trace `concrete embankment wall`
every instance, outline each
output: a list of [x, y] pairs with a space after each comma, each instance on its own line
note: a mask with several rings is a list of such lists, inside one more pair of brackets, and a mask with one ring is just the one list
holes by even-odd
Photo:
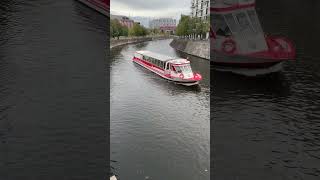
[[157, 40], [166, 39], [173, 38], [169, 36], [147, 36], [145, 37], [132, 37], [128, 38], [112, 39], [110, 41], [110, 48], [111, 48], [124, 45], [129, 44], [135, 43], [139, 43], [147, 41]]
[[179, 39], [174, 39], [170, 44], [170, 46], [177, 50], [185, 53], [188, 54], [210, 60], [210, 44], [209, 40], [197, 40]]

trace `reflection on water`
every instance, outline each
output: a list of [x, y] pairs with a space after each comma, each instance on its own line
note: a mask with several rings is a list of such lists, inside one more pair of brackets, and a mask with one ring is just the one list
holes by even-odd
[[153, 179], [169, 179], [202, 180], [209, 179], [209, 115], [209, 62], [205, 60], [192, 58], [190, 59], [193, 70], [201, 72], [204, 78], [198, 87], [189, 87], [178, 85], [161, 78], [157, 75], [132, 62], [131, 60], [135, 51], [140, 50], [147, 50], [169, 55], [170, 56], [178, 56], [177, 52], [169, 46], [170, 40], [155, 41], [128, 45], [112, 49], [111, 54], [111, 147], [111, 159], [118, 161], [113, 164], [117, 175], [122, 179], [131, 179], [135, 180], [148, 178]]
[[263, 27], [270, 34], [278, 34], [287, 36], [295, 42], [297, 49], [297, 60], [285, 63], [283, 72], [259, 78], [253, 78], [212, 71], [213, 84], [212, 105], [212, 127], [214, 140], [212, 144], [214, 167], [214, 172], [213, 176], [217, 179], [294, 179], [319, 179], [320, 173], [320, 141], [319, 137], [320, 131], [320, 110], [319, 105], [320, 93], [320, 60], [318, 50], [314, 47], [319, 36], [315, 31], [319, 30], [319, 23], [315, 22], [313, 17], [319, 16], [319, 3], [315, 1], [298, 1], [283, 0], [279, 1], [257, 1], [258, 11]]

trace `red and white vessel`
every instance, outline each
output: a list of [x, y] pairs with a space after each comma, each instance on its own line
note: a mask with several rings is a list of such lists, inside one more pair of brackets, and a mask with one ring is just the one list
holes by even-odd
[[106, 16], [110, 16], [110, 0], [77, 0], [79, 1], [91, 8], [105, 15]]
[[282, 69], [282, 62], [289, 60], [293, 60], [295, 57], [295, 49], [293, 43], [289, 40], [287, 38], [275, 36], [269, 36], [264, 33], [255, 10], [255, 0], [212, 0], [210, 9], [211, 17], [210, 16], [212, 26], [210, 30], [212, 59], [214, 67], [218, 70], [223, 70], [242, 73], [252, 75], [265, 74], [278, 71]]
[[191, 68], [190, 63], [191, 62], [186, 59], [179, 58], [175, 58], [152, 52], [148, 51], [138, 51], [134, 53], [133, 62], [136, 63], [166, 79], [183, 85], [190, 86], [198, 84], [201, 79], [202, 81], [202, 76], [198, 73], [194, 73]]

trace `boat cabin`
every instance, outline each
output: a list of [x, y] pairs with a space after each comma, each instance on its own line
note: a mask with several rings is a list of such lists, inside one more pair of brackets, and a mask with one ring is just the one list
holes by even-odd
[[257, 52], [269, 50], [268, 49], [264, 33], [260, 24], [259, 19], [256, 13], [254, 0], [212, 0], [211, 3], [211, 23], [212, 25], [211, 30], [213, 35], [212, 42], [212, 48], [217, 51], [221, 51], [227, 54], [244, 54]]
[[159, 54], [148, 51], [137, 51], [134, 56], [134, 58], [137, 58], [141, 60], [150, 68], [155, 68], [160, 71], [166, 76], [175, 77], [192, 78], [194, 74], [191, 68], [190, 63], [191, 62], [186, 59], [179, 58], [175, 58], [168, 56]]

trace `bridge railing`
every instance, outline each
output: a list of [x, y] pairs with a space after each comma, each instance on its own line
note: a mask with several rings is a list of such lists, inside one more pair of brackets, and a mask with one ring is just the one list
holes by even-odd
[[172, 35], [148, 35], [144, 36], [123, 36], [111, 38], [111, 40], [127, 40], [138, 39], [153, 38], [166, 38], [170, 37], [174, 38], [174, 36]]

